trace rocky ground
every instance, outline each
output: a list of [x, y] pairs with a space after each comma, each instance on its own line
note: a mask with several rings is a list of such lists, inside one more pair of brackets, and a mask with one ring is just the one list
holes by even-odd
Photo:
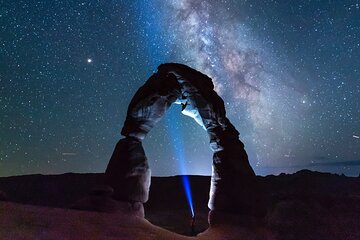
[[153, 177], [149, 201], [145, 206], [146, 220], [120, 213], [112, 214], [73, 210], [68, 209], [73, 203], [87, 195], [91, 188], [95, 185], [102, 182], [103, 174], [86, 174], [34, 175], [0, 178], [0, 210], [0, 239], [154, 239], [298, 239], [339, 239], [356, 240], [360, 239], [360, 178], [355, 178], [304, 170], [291, 175], [282, 174], [278, 176], [258, 177], [261, 184], [269, 197], [268, 206], [268, 214], [261, 224], [249, 226], [233, 225], [217, 225], [208, 229], [207, 220], [208, 209], [206, 208], [210, 177], [196, 176], [190, 177], [196, 216], [196, 230], [199, 234], [195, 237], [185, 237], [191, 234], [190, 225], [190, 213], [182, 187], [180, 177]]

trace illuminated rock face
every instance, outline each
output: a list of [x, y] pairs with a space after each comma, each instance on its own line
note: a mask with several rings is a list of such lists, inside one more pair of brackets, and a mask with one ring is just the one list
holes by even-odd
[[185, 65], [173, 63], [159, 65], [157, 73], [151, 76], [143, 86], [138, 89], [129, 106], [126, 119], [121, 134], [126, 137], [119, 141], [110, 160], [106, 172], [107, 183], [114, 188], [114, 198], [124, 201], [135, 202], [147, 202], [150, 183], [150, 171], [142, 143], [147, 134], [164, 115], [172, 103], [182, 104], [182, 113], [191, 117], [208, 132], [210, 140], [210, 147], [214, 153], [213, 160], [213, 170], [210, 193], [209, 208], [213, 210], [252, 214], [252, 208], [249, 199], [254, 200], [251, 196], [254, 188], [255, 174], [249, 163], [243, 144], [239, 139], [239, 133], [227, 118], [223, 101], [214, 90], [214, 86], [211, 79], [207, 76]]

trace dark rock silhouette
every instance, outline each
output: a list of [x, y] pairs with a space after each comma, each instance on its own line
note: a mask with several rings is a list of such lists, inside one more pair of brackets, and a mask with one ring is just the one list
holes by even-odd
[[0, 201], [4, 201], [8, 200], [8, 197], [6, 193], [2, 191], [0, 191]]
[[[292, 174], [283, 174], [276, 176], [256, 177], [263, 190], [272, 197], [267, 203], [268, 213], [263, 223], [253, 221], [245, 222], [246, 228], [255, 231], [252, 225], [263, 224], [280, 240], [296, 239], [331, 239], [341, 240], [345, 239], [354, 240], [360, 239], [360, 178], [354, 177], [342, 177], [336, 174], [322, 173], [305, 170]], [[8, 194], [8, 201], [25, 204], [44, 206], [48, 209], [67, 208], [77, 200], [85, 197], [97, 183], [103, 180], [104, 174], [71, 174], [57, 175], [34, 175], [7, 177], [0, 178], [0, 190]], [[182, 183], [180, 175], [172, 177], [152, 177], [149, 201], [144, 205], [146, 213], [146, 219], [154, 224], [178, 233], [189, 234], [190, 228], [189, 222], [191, 218], [185, 195], [182, 190]], [[196, 216], [196, 232], [202, 232], [208, 227], [207, 216], [208, 210], [206, 206], [208, 199], [208, 190], [210, 186], [210, 176], [189, 176], [193, 192], [193, 198]], [[33, 224], [40, 225], [46, 225], [53, 216], [49, 217]], [[18, 232], [20, 228], [8, 230], [1, 224], [0, 229], [6, 232]], [[210, 239], [226, 239], [223, 235]], [[0, 201], [0, 207], [8, 203]], [[123, 216], [121, 213], [107, 215]], [[23, 218], [19, 216], [16, 225]], [[3, 216], [3, 222], [9, 222]], [[0, 218], [5, 213], [0, 211]], [[66, 221], [74, 222], [74, 218]], [[231, 234], [223, 230], [223, 234]], [[124, 219], [129, 219], [127, 213]], [[245, 239], [255, 239], [249, 237]]]
[[[150, 171], [142, 142], [146, 135], [163, 116], [171, 104], [176, 103], [181, 104], [182, 113], [191, 117], [208, 132], [210, 140], [210, 147], [214, 153], [213, 158], [213, 171], [211, 181], [209, 207], [212, 211], [229, 212], [244, 215], [257, 216], [264, 215], [265, 210], [262, 205], [262, 194], [256, 183], [255, 173], [251, 167], [243, 144], [239, 139], [239, 133], [227, 118], [223, 101], [214, 90], [214, 86], [211, 79], [207, 76], [185, 65], [173, 63], [159, 65], [157, 72], [150, 77], [147, 81], [135, 94], [129, 105], [125, 122], [121, 132], [126, 137], [118, 142], [106, 170], [106, 184], [114, 188], [114, 198], [121, 201], [145, 203], [148, 199], [150, 183]], [[218, 216], [218, 213], [210, 216]], [[213, 218], [209, 218], [211, 222]]]
[[144, 208], [142, 204], [138, 202], [133, 202], [117, 201], [112, 198], [113, 194], [113, 188], [103, 185], [98, 185], [93, 188], [89, 195], [77, 201], [69, 207], [73, 209], [101, 212], [106, 212], [113, 213], [120, 212], [124, 214], [136, 216], [144, 218]]

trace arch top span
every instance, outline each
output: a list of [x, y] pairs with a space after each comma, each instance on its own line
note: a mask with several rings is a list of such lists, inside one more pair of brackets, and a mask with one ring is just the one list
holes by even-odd
[[174, 103], [181, 104], [181, 112], [186, 115], [192, 118], [209, 133], [210, 140], [210, 146], [213, 151], [219, 151], [223, 149], [221, 141], [225, 140], [221, 138], [224, 131], [228, 137], [238, 138], [239, 133], [227, 118], [223, 100], [214, 90], [214, 86], [210, 77], [194, 69], [182, 64], [174, 63], [166, 63], [159, 66], [157, 72], [150, 77], [147, 81], [136, 93], [129, 106], [124, 126], [121, 133], [125, 136], [132, 137], [143, 140], [147, 134], [153, 127], [164, 115], [169, 106]]
[[[255, 198], [259, 195], [254, 193], [255, 173], [251, 167], [243, 144], [239, 139], [239, 133], [227, 118], [223, 100], [214, 90], [214, 85], [210, 77], [186, 65], [175, 63], [167, 63], [159, 65], [157, 72], [153, 74], [135, 94], [129, 105], [126, 118], [121, 133], [125, 138], [121, 139], [116, 146], [107, 168], [106, 173], [107, 184], [114, 188], [114, 198], [124, 201], [135, 202], [147, 202], [150, 183], [150, 170], [142, 143], [147, 134], [162, 117], [173, 102], [181, 105], [182, 113], [192, 118], [207, 131], [210, 139], [210, 147], [214, 152], [209, 204], [208, 205], [211, 210], [228, 211], [234, 211], [240, 213], [249, 213], [254, 214], [258, 212], [259, 208], [252, 208], [250, 202], [260, 200]], [[239, 183], [239, 187], [234, 187], [234, 183]]]

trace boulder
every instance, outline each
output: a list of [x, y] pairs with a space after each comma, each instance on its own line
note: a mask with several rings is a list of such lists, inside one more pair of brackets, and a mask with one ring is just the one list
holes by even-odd
[[8, 199], [8, 197], [6, 193], [0, 190], [0, 201], [7, 201]]

